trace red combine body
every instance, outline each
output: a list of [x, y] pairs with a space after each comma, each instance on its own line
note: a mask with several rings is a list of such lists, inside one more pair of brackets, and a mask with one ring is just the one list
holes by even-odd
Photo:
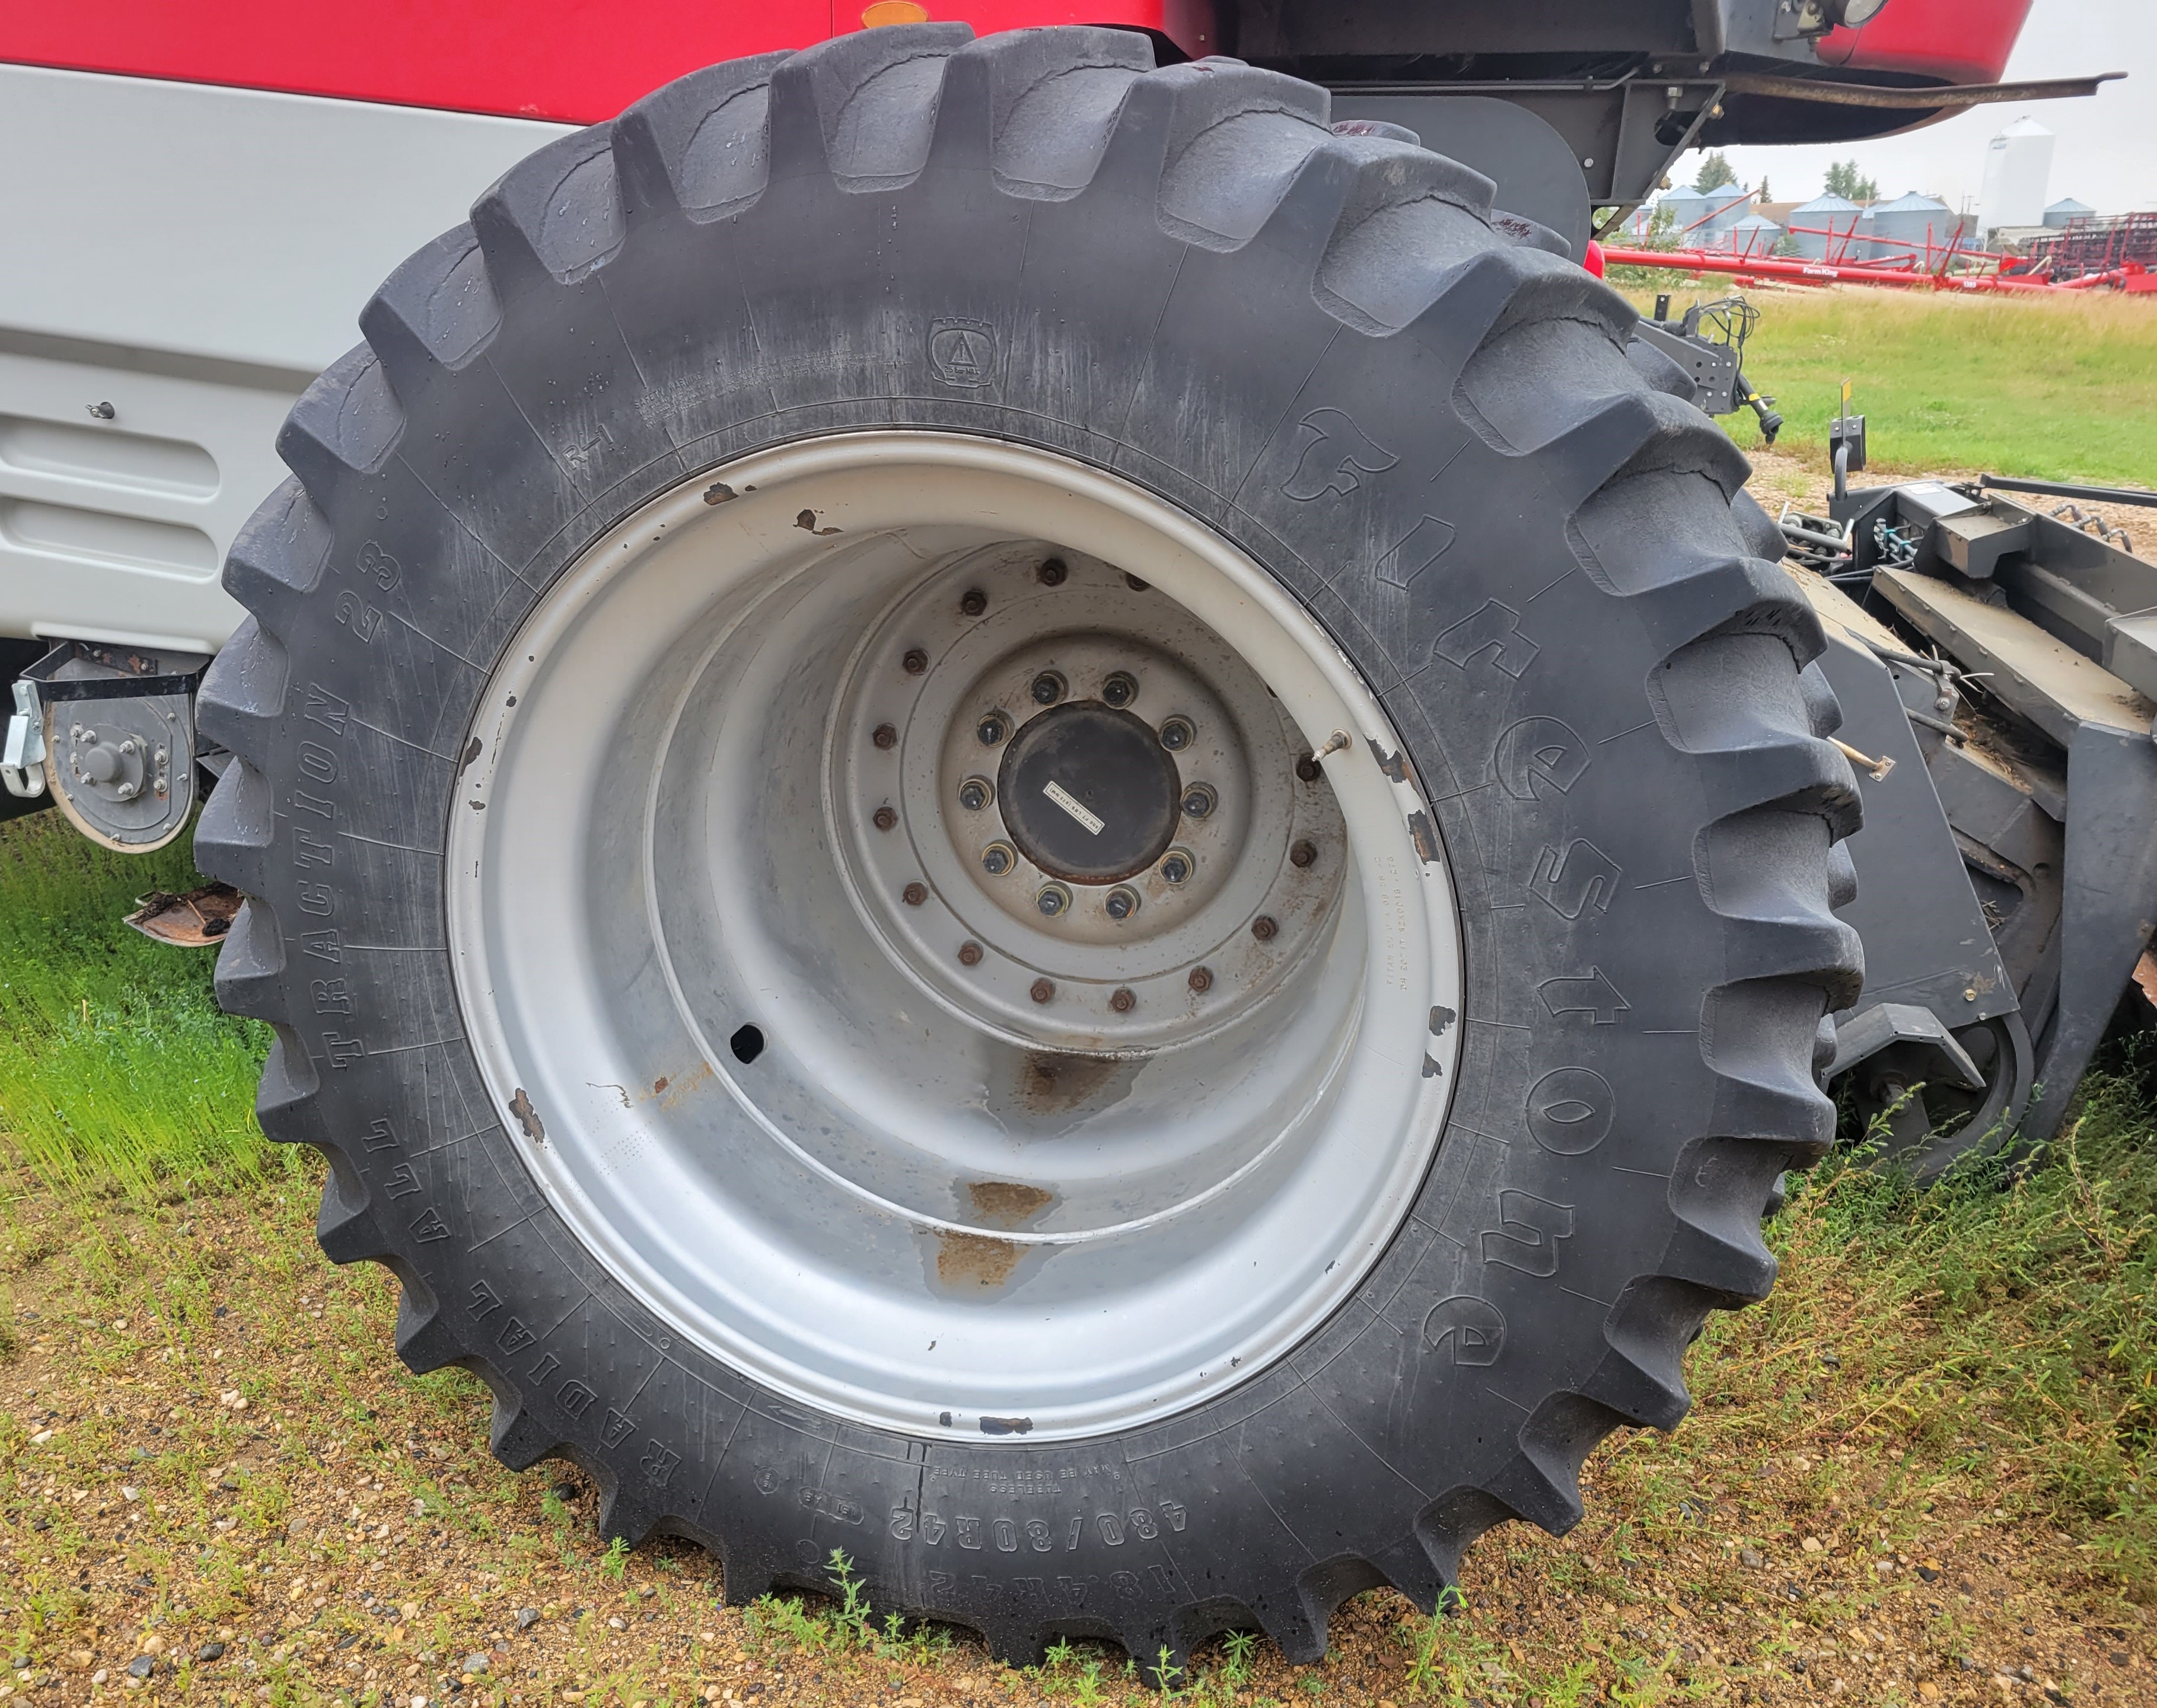
[[[606, 119], [657, 85], [708, 63], [775, 50], [799, 49], [863, 27], [847, 0], [777, 0], [752, 7], [715, 7], [684, 1], [471, 0], [450, 9], [415, 0], [358, 0], [296, 10], [283, 0], [111, 0], [97, 6], [12, 8], [0, 21], [0, 61], [582, 123]], [[1185, 57], [1228, 52], [1286, 69], [1310, 69], [1322, 60], [1327, 82], [1505, 81], [1507, 67], [1489, 68], [1494, 55], [1533, 75], [1590, 47], [1600, 61], [1639, 40], [1681, 58], [1703, 50], [1712, 59], [1811, 75], [1834, 69], [1895, 87], [1990, 83], [2002, 74], [2031, 0], [1895, 0], [1861, 28], [1746, 41], [1734, 21], [1703, 42], [1692, 20], [1703, 8], [1671, 3], [1643, 9], [1670, 15], [1660, 38], [1632, 23], [1613, 26], [1600, 0], [1539, 9], [1525, 34], [1510, 8], [1465, 0], [1414, 7], [1363, 6], [1341, 15], [1295, 3], [1240, 6], [1220, 0], [935, 0], [924, 17], [970, 25], [976, 33], [1082, 23], [1141, 29]], [[1446, 65], [1465, 54], [1484, 63], [1475, 69]]]
[[[216, 5], [172, 0], [115, 0], [90, 8], [13, 8], [0, 25], [0, 60], [578, 123], [606, 119], [655, 87], [704, 64], [780, 49], [798, 49], [861, 26], [852, 13], [817, 0], [771, 0], [753, 6], [714, 6], [690, 0], [642, 0], [631, 7], [606, 0], [472, 0], [450, 8], [413, 0], [371, 0], [296, 9], [284, 0], [235, 0]], [[1209, 51], [1203, 33], [1166, 0], [1102, 0], [1102, 3], [1058, 3], [1058, 0], [970, 0], [936, 12], [977, 31], [1094, 23], [1145, 29], [1176, 41], [1194, 56]]]
[[1859, 28], [1837, 28], [1820, 44], [1821, 64], [1860, 72], [1964, 85], [1991, 83], [2004, 76], [2011, 51], [2030, 12], [2032, 0], [1896, 0]]

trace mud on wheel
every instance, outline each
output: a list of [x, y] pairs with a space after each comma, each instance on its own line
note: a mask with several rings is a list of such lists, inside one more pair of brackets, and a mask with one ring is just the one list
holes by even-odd
[[972, 1625], [1013, 1659], [1060, 1633], [1112, 1637], [1145, 1657], [1251, 1624], [1310, 1659], [1341, 1599], [1384, 1582], [1430, 1607], [1476, 1533], [1508, 1517], [1568, 1526], [1583, 1456], [1614, 1426], [1678, 1421], [1681, 1352], [1709, 1309], [1761, 1297], [1774, 1272], [1757, 1224], [1775, 1176], [1829, 1134], [1814, 1074], [1824, 1016], [1855, 991], [1856, 942], [1834, 918], [1856, 808], [1806, 604], [1770, 560], [1729, 444], [1627, 352], [1628, 307], [1563, 258], [1491, 227], [1488, 182], [1377, 126], [1331, 128], [1323, 91], [1225, 60], [1156, 69], [1132, 34], [912, 26], [707, 69], [525, 161], [367, 306], [365, 341], [296, 407], [281, 444], [293, 474], [234, 550], [226, 583], [252, 613], [203, 692], [203, 728], [238, 754], [202, 821], [201, 862], [253, 898], [219, 958], [222, 999], [277, 1027], [260, 1106], [266, 1131], [327, 1153], [323, 1248], [399, 1274], [398, 1350], [415, 1371], [461, 1363], [494, 1390], [493, 1447], [513, 1467], [563, 1455], [596, 1474], [608, 1536], [684, 1535], [718, 1551], [732, 1598], [823, 1577], [842, 1547], [881, 1607]]

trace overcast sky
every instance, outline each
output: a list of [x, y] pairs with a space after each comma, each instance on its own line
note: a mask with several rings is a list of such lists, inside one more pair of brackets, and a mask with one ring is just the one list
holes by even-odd
[[[1809, 198], [1821, 191], [1825, 168], [1835, 159], [1855, 158], [1888, 198], [1912, 189], [1931, 193], [1957, 209], [1979, 194], [1987, 145], [2005, 124], [2026, 113], [2056, 133], [2057, 141], [2046, 201], [2072, 196], [2106, 214], [2157, 208], [2157, 0], [2036, 0], [2004, 80], [2019, 80], [2124, 71], [2128, 80], [2105, 85], [2094, 98], [1983, 106], [1904, 136], [1828, 147], [1733, 148], [1727, 152], [1740, 180], [1756, 188], [1764, 172], [1777, 201]], [[1691, 183], [1700, 157], [1688, 154], [1671, 173], [1675, 182]]]

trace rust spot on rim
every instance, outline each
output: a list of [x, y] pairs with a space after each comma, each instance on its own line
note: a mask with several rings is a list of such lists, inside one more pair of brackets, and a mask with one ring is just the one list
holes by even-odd
[[1436, 833], [1428, 814], [1420, 810], [1408, 815], [1407, 822], [1412, 841], [1419, 859], [1425, 864], [1436, 864], [1442, 861], [1442, 852]]
[[955, 1231], [939, 1233], [936, 1266], [939, 1280], [946, 1286], [956, 1289], [973, 1288], [986, 1291], [1003, 1286], [1018, 1263], [1022, 1248], [1012, 1241]]
[[526, 1091], [521, 1087], [516, 1090], [509, 1109], [527, 1137], [533, 1142], [543, 1144], [545, 1140], [543, 1126]]
[[969, 1184], [966, 1191], [975, 1213], [989, 1222], [1009, 1227], [1020, 1227], [1053, 1202], [1054, 1194], [1042, 1187], [1015, 1182], [986, 1181]]

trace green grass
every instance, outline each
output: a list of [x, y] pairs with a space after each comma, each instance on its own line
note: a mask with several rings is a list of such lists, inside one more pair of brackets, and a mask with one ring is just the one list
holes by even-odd
[[121, 923], [136, 898], [154, 887], [182, 892], [199, 885], [185, 839], [152, 856], [126, 857], [95, 848], [50, 810], [0, 824], [0, 1157], [49, 1190], [163, 1197], [285, 1170], [288, 1155], [262, 1140], [251, 1109], [269, 1028], [220, 1013], [212, 991], [214, 951], [158, 945]]
[[[1748, 378], [1775, 399], [1787, 421], [1779, 446], [1822, 455], [1843, 379], [1855, 381], [1855, 407], [1867, 417], [1871, 467], [1877, 473], [1974, 471], [2146, 487], [2157, 483], [2157, 301], [2109, 296], [2041, 300], [1971, 297], [1850, 287], [1825, 291], [1758, 291], [1750, 296], [1763, 316], [1747, 351]], [[1670, 277], [1665, 286], [1624, 286], [1635, 305], [1650, 311], [1657, 288], [1671, 291], [1674, 313], [1692, 302], [1730, 294], [1731, 281]], [[1734, 439], [1748, 450], [1761, 442], [1748, 411], [1724, 419]]]
[[[1716, 1320], [1701, 1349], [1728, 1382], [1702, 1448], [1738, 1407], [1748, 1435], [1781, 1421], [1898, 1469], [1914, 1494], [1925, 1480], [1982, 1485], [1995, 1510], [2018, 1525], [2044, 1522], [2073, 1540], [2093, 1587], [2146, 1606], [2157, 1602], [2157, 1035], [2144, 1031], [2113, 1040], [2107, 1062], [2085, 1081], [2080, 1111], [2058, 1142], [2026, 1176], [2000, 1159], [1976, 1163], [1924, 1192], [1843, 1152], [1803, 1181], [1772, 1233], [1789, 1277], [1760, 1310]], [[1804, 1387], [1804, 1367], [1828, 1357], [1843, 1376], [1840, 1403], [1823, 1412]]]

